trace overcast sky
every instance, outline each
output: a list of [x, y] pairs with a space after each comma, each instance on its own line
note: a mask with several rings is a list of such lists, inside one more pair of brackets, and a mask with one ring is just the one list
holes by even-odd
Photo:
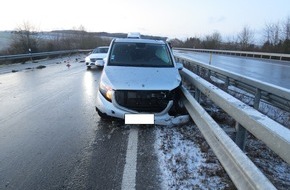
[[61, 29], [71, 29], [79, 27], [81, 24], [87, 31], [94, 32], [139, 32], [143, 34], [166, 36], [172, 38], [182, 38], [194, 36], [199, 37], [210, 34], [216, 31], [220, 32], [224, 36], [233, 36], [240, 32], [245, 25], [258, 33], [262, 31], [266, 23], [273, 23], [281, 22], [290, 16], [290, 0], [79, 0], [45, 0], [2, 0], [1, 5], [0, 18], [0, 30], [12, 30], [24, 23], [28, 22], [37, 28], [42, 31], [47, 31]]

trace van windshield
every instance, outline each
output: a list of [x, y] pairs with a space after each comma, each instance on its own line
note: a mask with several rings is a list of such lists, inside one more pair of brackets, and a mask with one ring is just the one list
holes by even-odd
[[131, 43], [117, 42], [113, 45], [112, 50], [108, 63], [108, 65], [115, 66], [123, 66], [146, 67], [172, 67], [174, 66], [171, 58], [169, 54], [167, 46], [164, 44], [139, 43]]

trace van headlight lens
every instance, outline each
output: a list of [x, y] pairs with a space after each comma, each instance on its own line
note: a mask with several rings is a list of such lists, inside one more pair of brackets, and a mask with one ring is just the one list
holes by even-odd
[[103, 95], [105, 99], [111, 102], [112, 102], [112, 98], [114, 90], [109, 86], [104, 84], [104, 83], [101, 82], [99, 86], [100, 93]]

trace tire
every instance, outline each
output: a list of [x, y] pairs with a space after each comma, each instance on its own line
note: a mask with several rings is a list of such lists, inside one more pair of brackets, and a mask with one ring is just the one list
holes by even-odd
[[175, 100], [174, 105], [175, 113], [178, 115], [184, 115], [188, 114], [188, 112], [185, 107], [183, 103], [180, 99], [176, 99], [178, 100]]
[[174, 99], [174, 106], [173, 104], [175, 114], [178, 115], [184, 115], [188, 114], [188, 112], [183, 103], [181, 100], [182, 93], [179, 89]]
[[87, 70], [90, 70], [91, 68], [91, 66], [87, 66]]

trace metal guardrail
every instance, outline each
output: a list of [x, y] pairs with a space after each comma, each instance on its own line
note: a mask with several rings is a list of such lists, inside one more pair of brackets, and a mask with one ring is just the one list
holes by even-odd
[[56, 51], [48, 52], [32, 53], [25, 54], [9, 55], [0, 56], [0, 61], [13, 60], [29, 58], [42, 57], [58, 55], [62, 55], [69, 54], [77, 53], [88, 52], [92, 50], [65, 50], [63, 51]]
[[182, 76], [188, 81], [192, 83], [199, 90], [225, 111], [238, 122], [255, 136], [266, 144], [283, 159], [290, 164], [290, 130], [261, 113], [253, 108], [249, 106], [237, 99], [233, 97], [219, 88], [203, 79], [197, 75], [184, 68], [181, 72]]
[[234, 86], [247, 92], [251, 94], [255, 97], [254, 99], [254, 103], [253, 107], [258, 110], [261, 99], [285, 111], [290, 112], [290, 90], [288, 89], [276, 86], [257, 80], [227, 71], [211, 65], [200, 63], [184, 57], [174, 55], [177, 61], [189, 66], [194, 67], [195, 71], [198, 75], [201, 71], [203, 69], [207, 70], [208, 75], [214, 75], [218, 78], [224, 81], [225, 87], [227, 90], [229, 86]]
[[176, 50], [180, 50], [191, 51], [209, 53], [218, 54], [222, 54], [239, 56], [252, 57], [261, 58], [272, 59], [281, 60], [285, 60], [290, 61], [290, 54], [273, 53], [259, 52], [241, 51], [220, 50], [208, 49], [201, 49], [183, 48], [173, 48]]
[[[268, 180], [236, 145], [225, 133], [218, 125], [206, 112], [186, 89], [182, 88], [185, 97], [184, 100], [185, 106], [198, 127], [213, 150], [238, 189], [276, 189]], [[195, 74], [184, 68], [182, 69], [181, 74], [185, 79], [191, 83], [216, 104], [220, 107], [256, 137], [262, 141], [272, 150], [276, 153], [290, 165], [290, 130], [286, 128], [262, 114], [253, 108], [247, 105], [218, 88]]]
[[207, 113], [200, 105], [191, 95], [188, 91], [183, 88], [182, 90], [185, 95], [184, 103], [190, 115], [195, 122], [199, 129], [219, 160], [230, 177], [235, 185], [239, 189], [276, 189], [271, 183], [261, 172], [250, 160], [235, 144], [226, 134], [219, 126]]

